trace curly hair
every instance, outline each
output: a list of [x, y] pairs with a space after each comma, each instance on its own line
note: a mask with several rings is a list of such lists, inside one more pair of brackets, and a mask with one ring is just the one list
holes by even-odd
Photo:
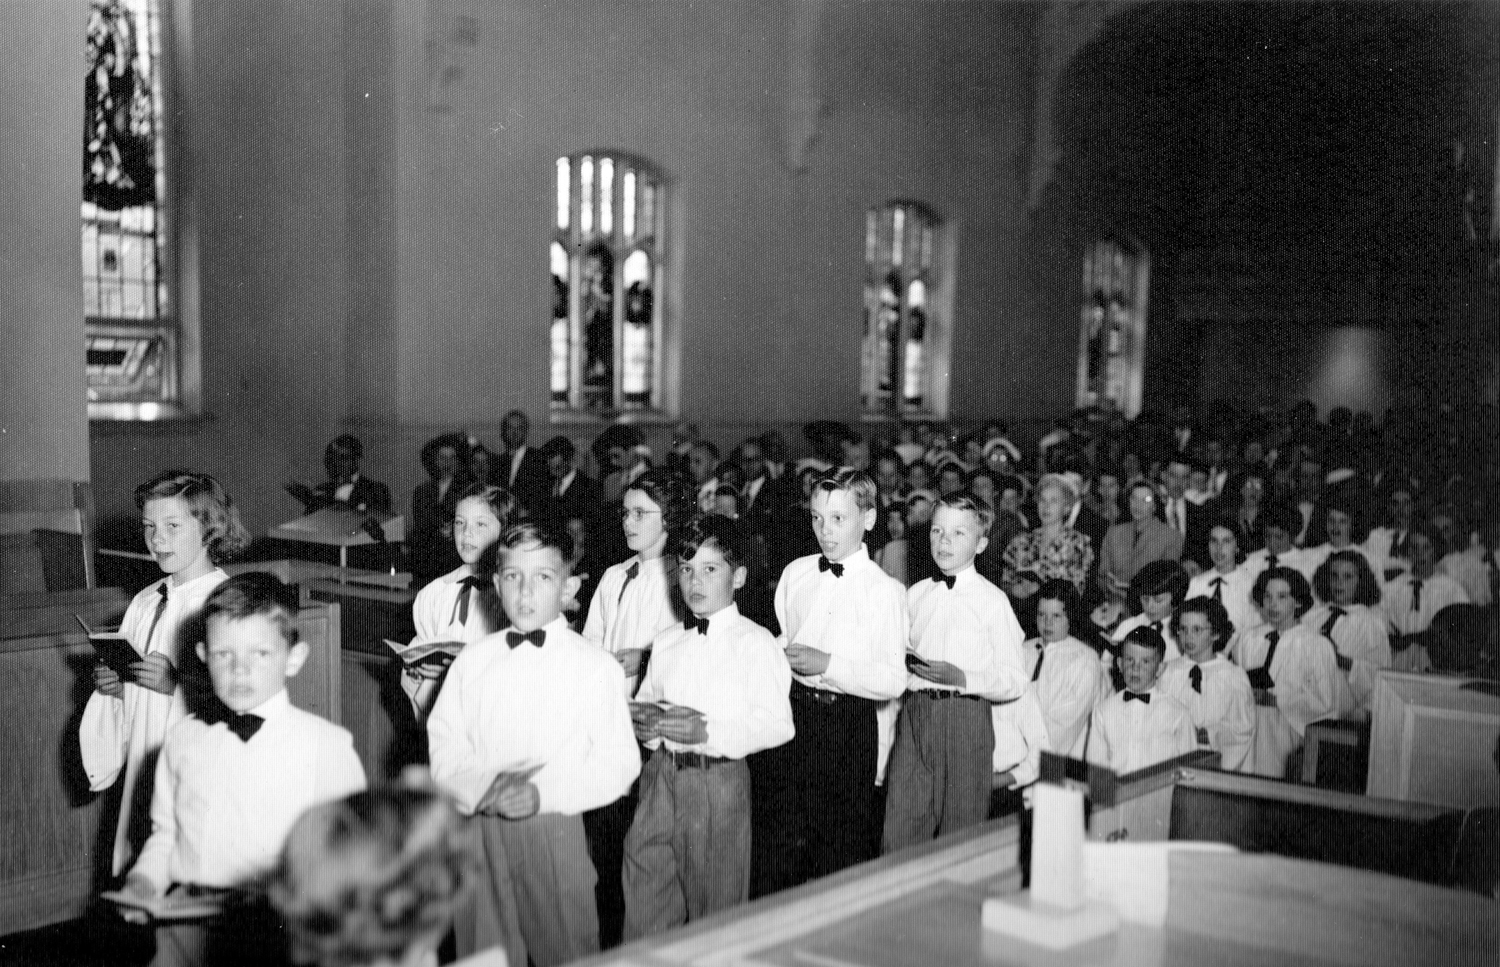
[[202, 542], [207, 547], [210, 561], [216, 566], [237, 556], [250, 545], [251, 535], [241, 522], [238, 511], [220, 483], [211, 475], [178, 469], [168, 471], [136, 487], [134, 497], [137, 508], [143, 511], [150, 500], [181, 498], [202, 528]]
[[668, 536], [667, 553], [675, 554], [677, 537], [697, 512], [696, 487], [685, 472], [673, 468], [659, 467], [650, 469], [626, 486], [624, 493], [640, 491], [661, 510], [664, 527]]
[[1223, 604], [1214, 598], [1203, 596], [1199, 596], [1185, 600], [1175, 611], [1171, 626], [1174, 633], [1180, 641], [1182, 636], [1181, 625], [1181, 617], [1187, 613], [1198, 613], [1203, 615], [1208, 622], [1213, 635], [1213, 653], [1221, 653], [1236, 630]]
[[473, 836], [447, 800], [432, 792], [392, 788], [364, 792], [310, 809], [301, 816], [289, 834], [267, 891], [271, 902], [284, 919], [295, 960], [325, 967], [353, 967], [381, 960], [398, 961], [413, 945], [424, 941], [435, 944], [447, 928], [475, 873]]

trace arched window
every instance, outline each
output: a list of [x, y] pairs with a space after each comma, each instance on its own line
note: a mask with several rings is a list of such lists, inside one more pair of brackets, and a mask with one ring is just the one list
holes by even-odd
[[942, 324], [935, 294], [943, 287], [941, 268], [945, 261], [940, 250], [942, 223], [930, 209], [920, 203], [897, 201], [867, 211], [865, 300], [866, 304], [862, 375], [862, 406], [870, 414], [908, 414], [934, 411], [938, 408], [934, 364], [942, 341], [937, 338]]
[[180, 411], [184, 404], [182, 355], [186, 341], [171, 282], [173, 265], [167, 198], [162, 46], [164, 34], [162, 0], [90, 0], [85, 37], [85, 116], [83, 146], [82, 250], [89, 413], [93, 417], [151, 419]]
[[1149, 271], [1149, 259], [1143, 247], [1107, 238], [1096, 242], [1085, 252], [1076, 402], [1077, 407], [1110, 406], [1132, 417], [1141, 410]]
[[551, 332], [551, 399], [554, 410], [602, 413], [661, 409], [662, 336], [661, 332], [665, 202], [663, 178], [648, 162], [618, 153], [590, 152], [557, 159], [555, 231], [550, 254], [553, 297]]

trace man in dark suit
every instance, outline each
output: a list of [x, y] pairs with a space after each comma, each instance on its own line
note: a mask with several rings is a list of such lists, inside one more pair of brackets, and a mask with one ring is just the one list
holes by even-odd
[[588, 525], [592, 525], [600, 511], [601, 491], [598, 483], [576, 468], [576, 448], [570, 439], [560, 435], [552, 438], [537, 451], [548, 470], [549, 485], [546, 499], [541, 502], [537, 510], [537, 514], [554, 517], [561, 522], [576, 516]]
[[1190, 574], [1196, 574], [1212, 566], [1207, 550], [1210, 513], [1186, 499], [1186, 490], [1192, 467], [1187, 458], [1179, 454], [1172, 456], [1162, 474], [1163, 493], [1161, 507], [1164, 521], [1183, 537], [1182, 559]]
[[520, 410], [513, 410], [505, 415], [502, 421], [501, 434], [505, 449], [497, 461], [495, 470], [496, 482], [511, 492], [521, 504], [529, 509], [540, 507], [546, 502], [551, 483], [545, 459], [535, 450], [527, 445], [530, 427], [529, 418]]
[[344, 506], [362, 513], [390, 513], [391, 497], [387, 485], [363, 477], [359, 468], [363, 453], [362, 442], [352, 434], [343, 434], [328, 444], [323, 458], [328, 480], [311, 489], [296, 483], [288, 484], [286, 490], [303, 504], [306, 512], [310, 513], [332, 506]]

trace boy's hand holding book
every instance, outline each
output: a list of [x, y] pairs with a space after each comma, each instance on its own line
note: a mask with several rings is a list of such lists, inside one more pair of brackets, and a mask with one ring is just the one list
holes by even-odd
[[621, 666], [627, 679], [640, 674], [645, 649], [623, 649], [614, 655]]
[[694, 745], [706, 742], [708, 737], [705, 718], [701, 712], [684, 706], [669, 706], [655, 723], [655, 734], [663, 738], [685, 745]]
[[957, 666], [947, 662], [923, 659], [914, 653], [907, 653], [906, 666], [911, 672], [924, 680], [939, 684], [962, 688], [966, 683], [965, 673]]
[[541, 763], [501, 771], [496, 775], [489, 788], [476, 806], [476, 813], [498, 815], [508, 819], [522, 819], [535, 815], [539, 808], [539, 792], [531, 779], [542, 767]]

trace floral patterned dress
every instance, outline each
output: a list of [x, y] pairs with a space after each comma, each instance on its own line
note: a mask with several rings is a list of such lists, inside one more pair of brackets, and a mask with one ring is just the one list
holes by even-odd
[[1017, 574], [1024, 571], [1033, 571], [1043, 580], [1058, 578], [1070, 580], [1081, 592], [1095, 554], [1087, 536], [1071, 528], [1063, 528], [1050, 540], [1044, 537], [1042, 527], [1029, 532], [1017, 535], [1006, 548], [1003, 559], [1007, 584]]

